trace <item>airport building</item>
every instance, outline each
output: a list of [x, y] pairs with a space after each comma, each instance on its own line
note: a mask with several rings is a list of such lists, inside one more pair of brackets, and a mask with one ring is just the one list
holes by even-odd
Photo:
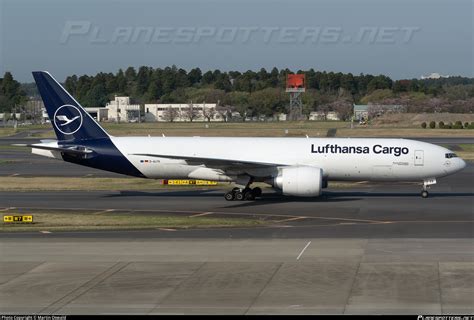
[[84, 108], [93, 118], [100, 122], [109, 120], [108, 119], [109, 110], [108, 108], [98, 107], [87, 107], [89, 108]]
[[334, 111], [330, 111], [326, 113], [325, 113], [321, 111], [314, 111], [309, 114], [308, 120], [314, 121], [323, 120], [339, 121], [340, 119], [339, 115], [338, 113]]
[[353, 104], [353, 111], [354, 119], [358, 121], [365, 120], [371, 118], [380, 116], [385, 113], [389, 112], [400, 113], [406, 111], [406, 107], [402, 105], [392, 105], [374, 104], [370, 104], [364, 105], [359, 105]]
[[[139, 122], [140, 116], [140, 104], [130, 104], [130, 97], [122, 96], [115, 96], [115, 99], [107, 104], [104, 109], [107, 109], [107, 111], [103, 110], [99, 110], [102, 108], [98, 108], [97, 118], [98, 121], [102, 121], [129, 122]], [[85, 109], [89, 112], [88, 108]]]
[[195, 104], [197, 103], [187, 104], [146, 104], [141, 109], [139, 104], [130, 104], [130, 97], [124, 96], [116, 96], [114, 100], [109, 102], [104, 108], [85, 108], [93, 117], [99, 121], [122, 122], [138, 122], [142, 121], [151, 122], [178, 122], [195, 121], [224, 121], [224, 117], [218, 112], [216, 104], [209, 103]]
[[368, 105], [359, 105], [353, 104], [353, 113], [354, 119], [359, 121], [368, 118]]
[[[230, 106], [219, 108], [216, 103], [190, 103], [174, 104], [170, 103], [160, 104], [145, 104], [144, 106], [130, 103], [130, 97], [126, 96], [115, 96], [114, 100], [107, 103], [105, 107], [88, 107], [84, 108], [93, 118], [100, 122], [191, 122], [189, 121], [205, 122], [243, 121], [241, 115], [237, 112], [232, 110]], [[336, 121], [340, 120], [338, 113], [334, 111], [325, 112], [319, 111], [314, 111], [309, 114], [307, 119], [311, 121], [331, 120]], [[285, 113], [278, 113], [271, 117], [259, 116], [245, 117], [245, 121], [286, 121], [289, 115]], [[357, 120], [364, 116], [366, 120], [370, 107], [379, 105], [354, 105], [354, 114]], [[41, 123], [49, 122], [49, 118], [41, 101]], [[0, 121], [4, 116], [0, 113]], [[386, 107], [396, 107], [394, 106], [383, 106]]]
[[442, 75], [438, 73], [434, 72], [436, 73], [432, 73], [428, 75], [421, 75], [420, 79], [424, 80], [425, 79], [433, 79], [448, 78], [451, 76], [449, 75]]
[[211, 122], [224, 121], [224, 117], [217, 111], [217, 104], [213, 103], [202, 103], [200, 104], [194, 103], [188, 104], [145, 104], [145, 121], [150, 122], [176, 122], [199, 121], [207, 121]]

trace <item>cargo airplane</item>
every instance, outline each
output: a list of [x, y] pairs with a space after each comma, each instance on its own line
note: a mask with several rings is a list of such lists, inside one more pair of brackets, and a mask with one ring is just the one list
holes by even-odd
[[58, 140], [43, 140], [39, 143], [28, 145], [34, 154], [55, 158], [81, 165], [131, 176], [152, 179], [198, 179], [229, 182], [234, 182], [237, 187], [225, 193], [225, 200], [251, 200], [261, 196], [262, 191], [259, 187], [252, 188], [253, 182], [266, 182], [285, 195], [308, 197], [318, 197], [330, 181], [418, 181], [422, 186], [421, 197], [428, 197], [428, 187], [436, 183], [436, 179], [462, 170], [467, 164], [453, 152], [443, 147], [419, 141], [403, 139], [359, 138], [269, 138], [244, 137], [115, 137], [108, 134], [48, 72], [32, 72]]

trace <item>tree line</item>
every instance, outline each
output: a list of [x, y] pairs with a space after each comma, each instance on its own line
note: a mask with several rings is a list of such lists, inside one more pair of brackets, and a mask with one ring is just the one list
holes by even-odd
[[14, 79], [11, 72], [5, 72], [3, 78], [0, 78], [0, 112], [10, 112], [18, 110], [19, 111], [23, 107], [27, 100], [27, 96], [25, 91], [20, 83]]
[[[66, 89], [86, 107], [102, 107], [116, 95], [130, 96], [135, 103], [217, 103], [221, 106], [231, 108], [244, 116], [272, 115], [281, 112], [286, 112], [290, 97], [285, 91], [286, 77], [290, 70], [273, 68], [269, 71], [263, 68], [258, 71], [249, 70], [244, 72], [214, 70], [203, 72], [198, 67], [188, 71], [174, 66], [163, 68], [140, 66], [137, 71], [133, 66], [115, 73], [99, 73], [95, 75], [72, 75], [67, 77], [64, 83]], [[337, 111], [345, 120], [350, 116], [353, 103], [404, 104], [409, 112], [474, 112], [474, 78], [454, 77], [435, 79], [418, 79], [392, 80], [389, 76], [364, 74], [354, 75], [349, 73], [317, 71], [310, 69], [295, 72], [306, 74], [306, 92], [303, 96], [303, 113], [308, 114], [312, 111]], [[35, 92], [35, 86], [31, 84], [19, 85], [8, 72], [0, 83], [0, 110], [11, 110], [12, 105], [20, 103], [25, 100], [25, 91], [32, 96]]]

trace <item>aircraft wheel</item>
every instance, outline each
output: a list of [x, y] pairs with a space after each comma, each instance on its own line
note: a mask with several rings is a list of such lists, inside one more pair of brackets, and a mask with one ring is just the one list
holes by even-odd
[[244, 198], [246, 201], [250, 201], [255, 199], [255, 194], [254, 196], [253, 190], [248, 190], [244, 192]]
[[225, 196], [225, 200], [229, 201], [233, 201], [235, 198], [235, 193], [232, 191], [228, 191], [230, 192], [225, 193], [224, 198]]
[[235, 193], [235, 200], [240, 201], [242, 201], [244, 198], [244, 194], [242, 192], [238, 191], [236, 192]]
[[262, 189], [260, 187], [256, 187], [252, 189], [252, 194], [253, 192], [254, 197], [260, 197], [262, 194]]
[[428, 191], [424, 190], [421, 192], [422, 199], [423, 198], [427, 198], [429, 195]]

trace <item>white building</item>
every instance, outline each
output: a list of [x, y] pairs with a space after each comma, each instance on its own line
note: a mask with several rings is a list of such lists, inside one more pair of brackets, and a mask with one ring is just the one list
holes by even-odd
[[108, 108], [94, 107], [86, 107], [85, 109], [87, 113], [88, 113], [95, 119], [100, 122], [104, 121], [108, 121], [109, 110]]
[[203, 121], [224, 121], [224, 119], [220, 113], [216, 109], [217, 105], [214, 103], [204, 103], [198, 104], [194, 103], [192, 104], [145, 104], [145, 121], [172, 122], [179, 122], [192, 121]]
[[438, 73], [432, 73], [428, 75], [422, 75], [421, 77], [422, 81], [424, 79], [434, 79], [447, 78], [451, 76], [447, 75], [442, 75]]
[[287, 114], [283, 113], [280, 113], [276, 115], [276, 120], [279, 121], [286, 121], [287, 119]]
[[[107, 104], [105, 108], [107, 108], [107, 117], [108, 121], [122, 122], [133, 122], [138, 120], [140, 116], [140, 104], [130, 104], [130, 98], [123, 96], [115, 96], [115, 99]], [[103, 120], [99, 114], [99, 121]]]
[[311, 111], [309, 115], [308, 120], [314, 121], [321, 120], [325, 120], [338, 121], [341, 119], [340, 118], [337, 112], [333, 111], [329, 111], [326, 115], [324, 112], [320, 111]]
[[359, 121], [362, 120], [367, 120], [370, 118], [378, 117], [385, 113], [389, 112], [396, 113], [401, 113], [406, 112], [406, 106], [402, 105], [390, 105], [376, 104], [370, 103], [367, 105], [359, 105], [353, 104], [353, 111], [354, 119]]

